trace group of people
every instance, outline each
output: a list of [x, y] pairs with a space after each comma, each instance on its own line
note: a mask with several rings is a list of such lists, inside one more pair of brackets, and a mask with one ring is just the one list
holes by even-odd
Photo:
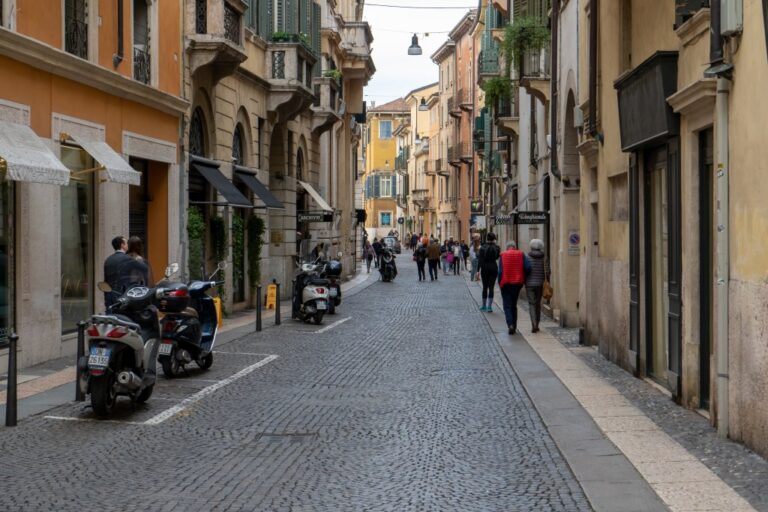
[[544, 252], [544, 242], [539, 239], [531, 240], [529, 253], [525, 254], [517, 248], [516, 243], [512, 241], [508, 242], [506, 250], [502, 252], [496, 241], [496, 235], [490, 232], [478, 252], [478, 265], [480, 278], [482, 282], [482, 298], [481, 311], [492, 312], [495, 285], [497, 280], [501, 291], [504, 311], [509, 334], [515, 334], [517, 330], [517, 302], [521, 289], [525, 287], [528, 301], [533, 333], [538, 332], [541, 315], [541, 306], [544, 283], [549, 279], [550, 271]]
[[417, 265], [419, 281], [426, 281], [425, 268], [428, 264], [429, 269], [430, 281], [438, 280], [438, 269], [442, 266], [443, 274], [461, 275], [461, 268], [468, 269], [470, 253], [470, 248], [464, 241], [458, 242], [450, 238], [442, 243], [434, 237], [421, 237], [413, 246], [413, 259]]
[[104, 261], [104, 280], [111, 287], [111, 292], [105, 292], [105, 304], [107, 308], [114, 304], [119, 297], [128, 289], [135, 286], [151, 286], [154, 282], [151, 269], [144, 256], [143, 242], [138, 236], [132, 236], [127, 239], [123, 236], [117, 236], [112, 240], [111, 244], [115, 252]]

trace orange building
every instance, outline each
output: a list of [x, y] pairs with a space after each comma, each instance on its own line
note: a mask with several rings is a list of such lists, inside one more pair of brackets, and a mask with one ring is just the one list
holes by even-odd
[[4, 170], [0, 184], [0, 337], [14, 330], [20, 334], [20, 361], [23, 366], [75, 352], [76, 323], [101, 308], [103, 297], [94, 284], [103, 279], [102, 262], [113, 251], [110, 242], [114, 236], [138, 235], [145, 241], [145, 253], [157, 277], [168, 262], [179, 258], [179, 139], [181, 119], [189, 104], [181, 98], [182, 45], [180, 3], [143, 0], [110, 1], [106, 0], [3, 0], [0, 12], [0, 147], [0, 169]]

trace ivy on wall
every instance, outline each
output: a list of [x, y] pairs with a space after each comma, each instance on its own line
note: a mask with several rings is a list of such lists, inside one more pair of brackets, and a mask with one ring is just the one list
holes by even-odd
[[189, 247], [188, 256], [188, 273], [191, 280], [200, 280], [204, 278], [204, 254], [205, 232], [205, 225], [203, 215], [199, 208], [195, 207], [190, 207], [187, 212], [187, 234]]
[[263, 219], [255, 214], [251, 214], [247, 220], [248, 267], [248, 272], [251, 294], [253, 298], [257, 286], [261, 281], [261, 251], [264, 243], [263, 238], [265, 231], [265, 225]]

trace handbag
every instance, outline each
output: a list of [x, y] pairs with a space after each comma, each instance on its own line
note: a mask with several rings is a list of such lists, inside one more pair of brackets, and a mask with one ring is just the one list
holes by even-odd
[[552, 299], [554, 291], [548, 279], [545, 279], [542, 289], [542, 297], [546, 300]]

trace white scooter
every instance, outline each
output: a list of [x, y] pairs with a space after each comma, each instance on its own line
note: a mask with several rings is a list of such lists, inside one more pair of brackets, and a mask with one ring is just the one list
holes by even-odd
[[319, 277], [320, 267], [316, 262], [301, 264], [293, 282], [292, 317], [308, 323], [311, 319], [317, 325], [321, 324], [324, 315], [328, 309], [329, 301], [329, 291], [330, 281]]

